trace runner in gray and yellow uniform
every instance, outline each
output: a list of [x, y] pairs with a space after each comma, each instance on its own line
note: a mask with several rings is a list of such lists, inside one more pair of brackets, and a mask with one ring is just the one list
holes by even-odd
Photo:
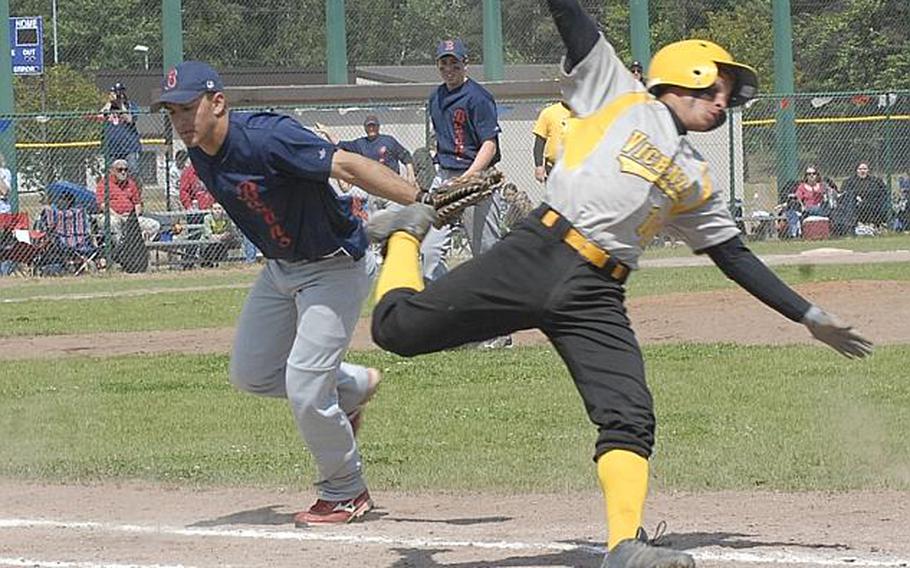
[[610, 568], [674, 568], [695, 566], [691, 556], [638, 539], [646, 493], [655, 427], [652, 398], [645, 381], [643, 359], [624, 307], [624, 283], [646, 245], [658, 230], [673, 230], [698, 253], [708, 254], [727, 276], [781, 314], [806, 326], [813, 336], [848, 357], [861, 357], [871, 352], [871, 344], [838, 319], [808, 302], [782, 282], [745, 246], [720, 194], [714, 190], [706, 161], [685, 136], [688, 131], [709, 131], [723, 124], [728, 107], [742, 104], [756, 94], [756, 74], [716, 44], [699, 40], [674, 43], [657, 52], [650, 64], [648, 90], [627, 70], [576, 0], [547, 0], [567, 49], [562, 78], [563, 98], [573, 110], [563, 152], [549, 179], [546, 201], [492, 249], [423, 288], [418, 261], [418, 245], [433, 218], [432, 209], [422, 205], [405, 207], [383, 232], [374, 224], [371, 237], [388, 240], [388, 253], [377, 286], [372, 332], [377, 345], [407, 357], [530, 328], [542, 329], [565, 362], [598, 432], [594, 455], [607, 510], [608, 550], [603, 566]]

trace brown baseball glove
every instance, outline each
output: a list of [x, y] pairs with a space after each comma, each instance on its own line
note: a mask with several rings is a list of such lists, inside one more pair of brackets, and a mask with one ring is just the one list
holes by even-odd
[[431, 193], [422, 190], [418, 196], [418, 201], [433, 206], [436, 211], [436, 220], [433, 225], [438, 228], [456, 221], [464, 209], [489, 197], [502, 186], [504, 178], [501, 172], [493, 168], [490, 168], [478, 173], [454, 178]]

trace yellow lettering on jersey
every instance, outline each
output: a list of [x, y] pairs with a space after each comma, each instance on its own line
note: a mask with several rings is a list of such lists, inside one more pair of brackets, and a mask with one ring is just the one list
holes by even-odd
[[651, 209], [647, 217], [636, 229], [636, 233], [641, 239], [641, 243], [649, 243], [659, 231], [664, 223], [661, 214], [661, 208], [654, 205]]
[[[641, 178], [653, 184], [671, 199], [674, 204], [674, 212], [678, 208], [685, 210], [692, 208], [686, 203], [698, 189], [698, 185], [691, 180], [681, 167], [675, 164], [672, 159], [661, 152], [657, 146], [650, 141], [645, 133], [636, 130], [632, 133], [620, 152], [618, 159], [621, 171]], [[704, 201], [702, 198], [695, 206]], [[710, 186], [707, 195], [710, 195]]]
[[711, 181], [707, 164], [701, 167], [701, 193], [695, 201], [688, 203], [683, 203], [677, 204], [671, 209], [671, 213], [675, 215], [693, 210], [709, 200], [713, 190], [713, 185]]
[[600, 142], [611, 125], [625, 112], [635, 105], [647, 102], [651, 99], [649, 94], [642, 92], [632, 92], [618, 97], [593, 114], [583, 118], [573, 117], [569, 118], [567, 129], [563, 143], [564, 150], [563, 159], [563, 166], [571, 169], [577, 168], [588, 158]]

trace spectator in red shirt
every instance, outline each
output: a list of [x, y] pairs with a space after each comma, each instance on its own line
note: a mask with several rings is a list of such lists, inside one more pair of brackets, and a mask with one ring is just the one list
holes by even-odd
[[214, 199], [199, 178], [192, 163], [188, 162], [181, 174], [179, 182], [179, 199], [185, 210], [207, 210], [211, 209]]
[[820, 173], [817, 168], [813, 166], [806, 167], [804, 180], [798, 185], [795, 192], [797, 200], [799, 201], [806, 216], [818, 215], [825, 216], [824, 205], [827, 194], [827, 188]]
[[99, 179], [96, 189], [96, 199], [102, 212], [99, 217], [103, 220], [106, 188], [109, 194], [111, 232], [118, 241], [123, 223], [131, 212], [136, 212], [144, 240], [149, 241], [154, 240], [160, 229], [160, 223], [154, 219], [142, 216], [143, 208], [141, 193], [136, 181], [129, 174], [129, 169], [127, 161], [123, 159], [113, 161], [108, 177]]

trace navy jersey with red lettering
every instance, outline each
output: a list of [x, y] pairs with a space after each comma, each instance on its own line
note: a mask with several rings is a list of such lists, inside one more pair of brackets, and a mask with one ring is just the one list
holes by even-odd
[[362, 137], [355, 140], [339, 142], [338, 147], [344, 150], [349, 151], [379, 162], [397, 173], [399, 169], [399, 164], [406, 164], [411, 162], [411, 155], [394, 137], [384, 134], [379, 134], [372, 141], [367, 137]]
[[328, 183], [335, 147], [301, 125], [291, 117], [272, 113], [249, 113], [231, 112], [227, 136], [217, 154], [211, 157], [199, 148], [189, 148], [189, 155], [199, 177], [216, 200], [221, 203], [239, 229], [252, 241], [265, 257], [292, 261], [315, 260], [343, 249], [354, 258], [362, 257], [367, 245], [367, 238], [359, 221], [352, 213], [350, 196], [337, 194]]
[[491, 93], [471, 79], [467, 79], [462, 85], [451, 91], [442, 83], [431, 95], [429, 101], [429, 109], [437, 141], [437, 153], [436, 160], [442, 168], [453, 170], [467, 170], [474, 160], [483, 142], [494, 139], [497, 143], [497, 152], [490, 165], [497, 163], [500, 158], [498, 136], [500, 132], [495, 101]]

